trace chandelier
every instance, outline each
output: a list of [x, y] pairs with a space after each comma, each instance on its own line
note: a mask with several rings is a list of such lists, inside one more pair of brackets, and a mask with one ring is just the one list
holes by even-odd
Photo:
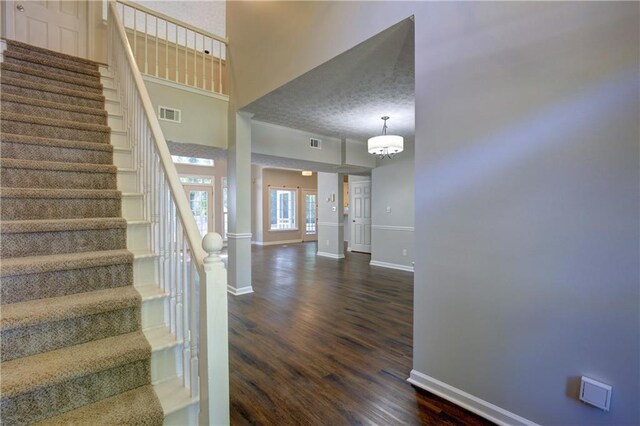
[[392, 158], [394, 155], [403, 151], [403, 137], [396, 135], [387, 135], [387, 126], [386, 121], [390, 118], [387, 116], [380, 117], [384, 122], [382, 130], [382, 135], [369, 138], [368, 141], [368, 152], [373, 155], [375, 155], [380, 159], [387, 157]]

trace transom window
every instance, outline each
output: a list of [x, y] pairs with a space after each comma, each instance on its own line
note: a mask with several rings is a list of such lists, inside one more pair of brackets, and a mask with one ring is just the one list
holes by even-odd
[[272, 188], [270, 191], [270, 230], [297, 230], [296, 213], [297, 207], [296, 198], [297, 190], [288, 189]]
[[195, 165], [202, 166], [214, 166], [214, 160], [210, 159], [194, 157], [190, 157], [182, 156], [172, 155], [172, 159], [174, 163], [183, 164]]

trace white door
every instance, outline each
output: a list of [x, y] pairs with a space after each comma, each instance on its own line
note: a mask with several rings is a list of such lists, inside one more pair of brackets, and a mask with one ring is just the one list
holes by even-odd
[[183, 185], [198, 228], [202, 236], [214, 231], [213, 196], [213, 190], [211, 186], [197, 185]]
[[303, 190], [304, 214], [305, 219], [303, 231], [303, 241], [317, 241], [317, 214], [318, 204], [316, 191], [311, 191]]
[[52, 0], [30, 1], [12, 1], [6, 3], [7, 11], [7, 19], [13, 18], [13, 38], [18, 41], [59, 52], [83, 58], [87, 58], [87, 1]]
[[349, 209], [352, 222], [350, 229], [351, 235], [350, 246], [352, 251], [371, 253], [371, 181], [358, 181], [356, 182], [350, 182], [350, 204]]

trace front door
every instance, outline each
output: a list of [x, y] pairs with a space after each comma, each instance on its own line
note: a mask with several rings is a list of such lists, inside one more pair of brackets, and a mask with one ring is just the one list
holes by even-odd
[[351, 236], [350, 245], [352, 251], [371, 253], [371, 181], [357, 181], [355, 182], [350, 182], [350, 216], [352, 221], [350, 229]]
[[303, 241], [317, 241], [317, 210], [318, 206], [317, 197], [317, 192], [304, 190], [303, 195], [305, 214], [304, 213], [305, 221], [305, 226], [303, 230]]
[[191, 185], [183, 185], [198, 228], [202, 236], [206, 235], [206, 233], [214, 231], [213, 200], [213, 191], [211, 186]]
[[87, 1], [53, 0], [44, 0], [40, 1], [12, 1], [6, 3], [7, 20], [9, 24], [13, 24], [13, 35], [9, 29], [7, 36], [21, 42], [82, 58], [87, 58]]

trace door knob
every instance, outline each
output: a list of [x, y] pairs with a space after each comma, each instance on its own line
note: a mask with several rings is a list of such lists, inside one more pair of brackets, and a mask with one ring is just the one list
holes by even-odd
[[25, 11], [24, 10], [24, 6], [22, 4], [18, 4], [16, 7], [17, 10], [21, 12]]
[[356, 221], [357, 220], [353, 220], [351, 221], [355, 223]]

